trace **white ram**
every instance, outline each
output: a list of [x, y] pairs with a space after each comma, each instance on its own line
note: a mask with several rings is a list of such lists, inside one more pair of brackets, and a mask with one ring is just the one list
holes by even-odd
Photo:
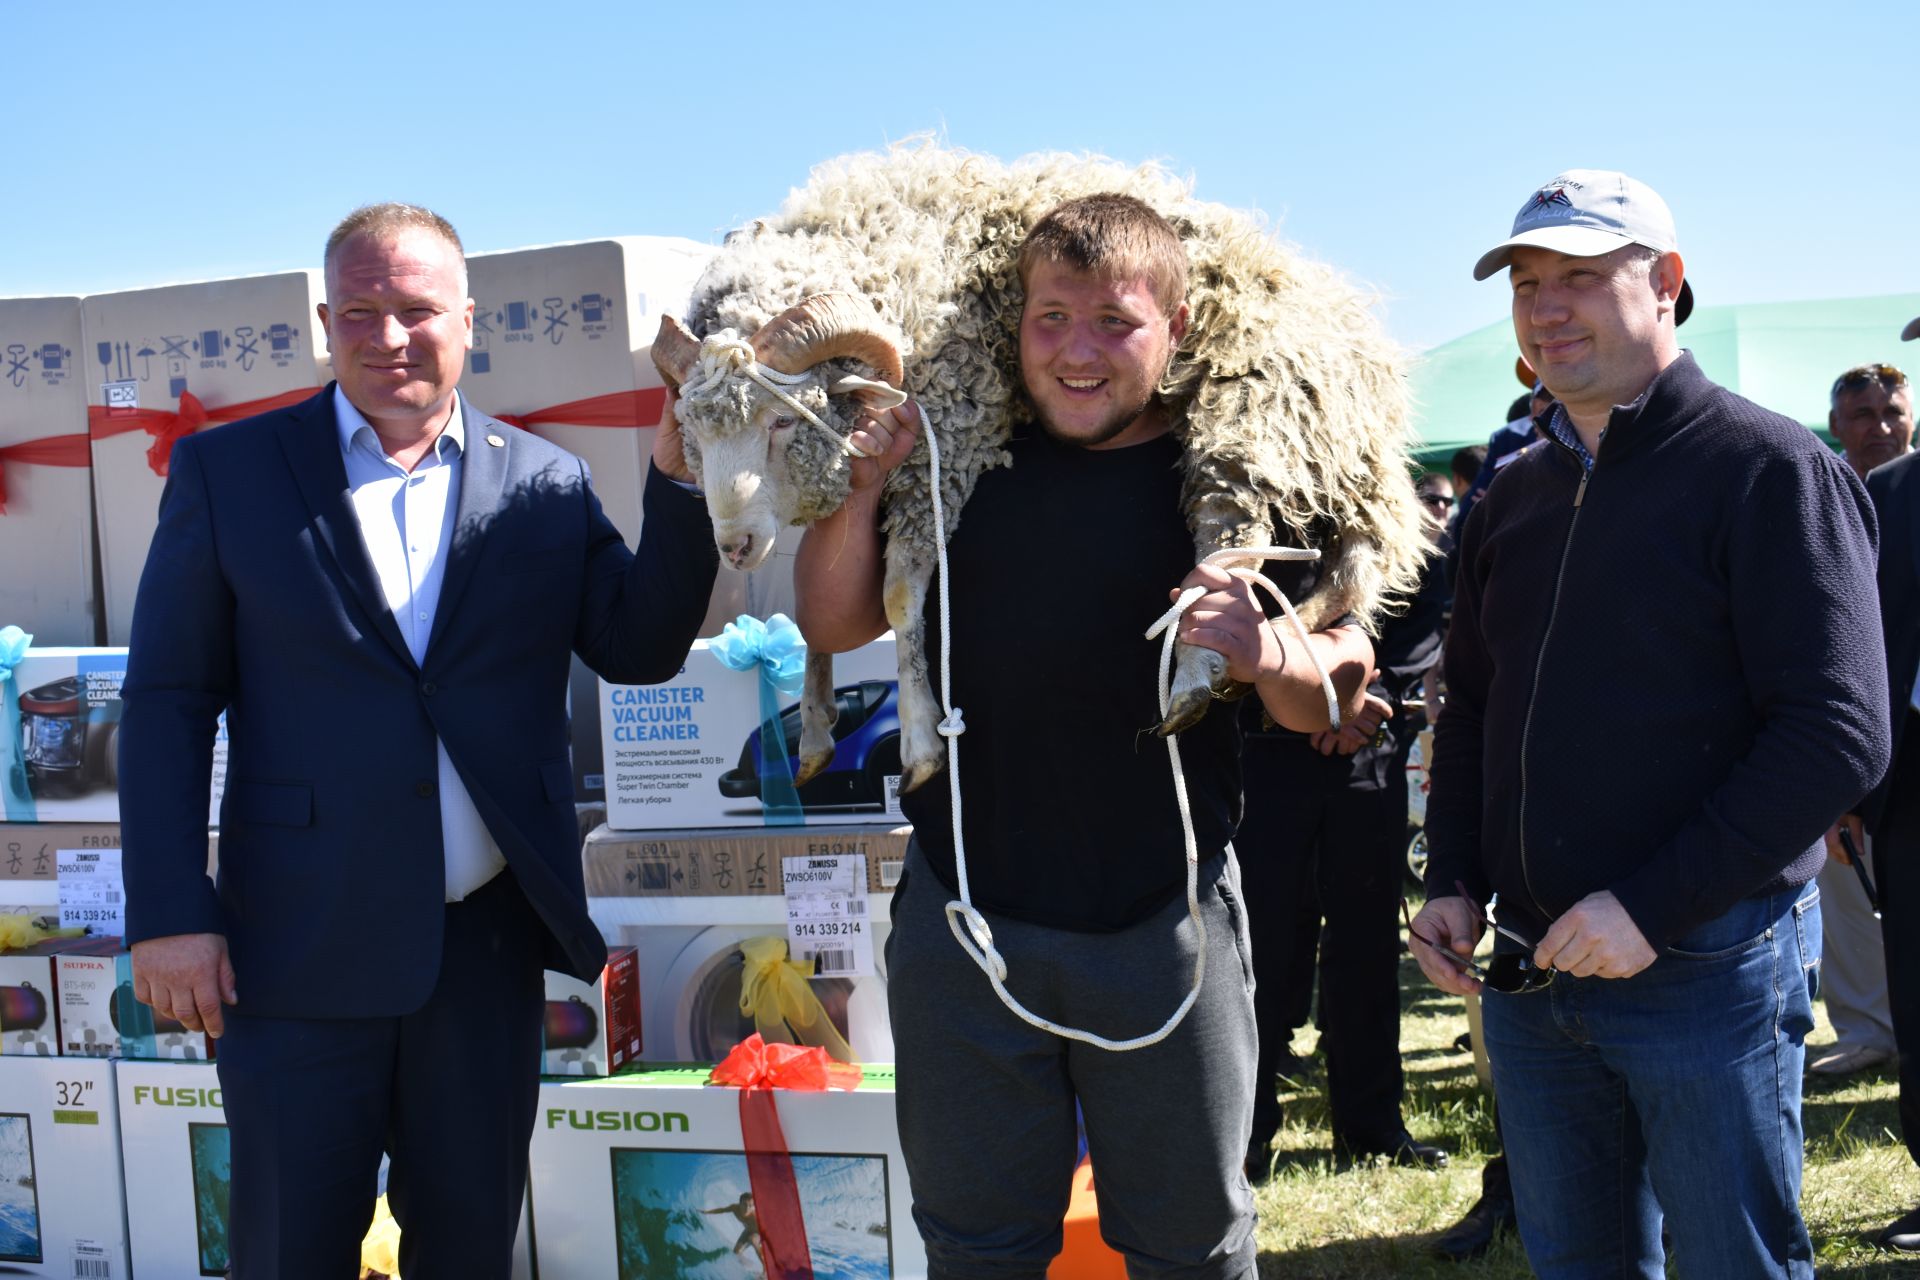
[[[1109, 190], [1140, 197], [1169, 219], [1188, 249], [1190, 324], [1160, 388], [1185, 448], [1184, 500], [1197, 560], [1219, 549], [1269, 545], [1277, 532], [1301, 546], [1317, 535], [1325, 557], [1318, 590], [1299, 609], [1310, 628], [1351, 612], [1369, 620], [1387, 596], [1411, 590], [1427, 546], [1407, 481], [1405, 391], [1397, 356], [1357, 289], [1273, 239], [1254, 216], [1198, 200], [1160, 167], [1130, 168], [1095, 156], [1037, 155], [1012, 164], [923, 143], [823, 163], [777, 216], [733, 232], [695, 288], [686, 325], [664, 318], [652, 355], [677, 395], [689, 462], [704, 488], [721, 552], [732, 567], [749, 571], [764, 560], [781, 525], [810, 523], [838, 509], [848, 493], [848, 460], [832, 434], [807, 427], [787, 397], [843, 436], [890, 383], [913, 396], [938, 438], [946, 529], [934, 528], [926, 441], [890, 476], [883, 494], [885, 612], [899, 643], [903, 786], [911, 790], [940, 770], [945, 758], [928, 671], [923, 608], [935, 566], [936, 540], [951, 536], [980, 473], [1008, 461], [1004, 446], [1014, 422], [1030, 412], [1018, 387], [1017, 332], [1023, 298], [1015, 258], [1029, 228], [1067, 199]], [[1159, 730], [1173, 733], [1199, 719], [1213, 695], [1234, 693], [1218, 653], [1179, 646], [1172, 709]], [[803, 706], [800, 780], [810, 778], [832, 759], [831, 657], [810, 654]]]

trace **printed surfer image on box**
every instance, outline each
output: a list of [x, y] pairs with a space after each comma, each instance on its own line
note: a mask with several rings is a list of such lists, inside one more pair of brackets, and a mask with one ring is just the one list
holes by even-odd
[[[835, 655], [834, 756], [816, 777], [794, 788], [800, 736], [800, 711], [797, 695], [764, 701], [760, 672], [727, 668], [714, 653], [718, 638], [697, 641], [679, 675], [653, 687], [600, 684], [602, 748], [609, 825], [617, 830], [652, 830], [795, 824], [898, 823], [899, 731], [894, 643], [891, 634], [849, 653]], [[771, 772], [762, 763], [777, 761]]]
[[[652, 1069], [607, 1080], [542, 1083], [530, 1159], [536, 1250], [540, 1274], [619, 1277], [623, 1280], [746, 1280], [768, 1274], [765, 1230], [781, 1230], [774, 1215], [761, 1216], [744, 1149], [737, 1090], [706, 1086], [707, 1068]], [[926, 1275], [924, 1248], [913, 1224], [894, 1115], [891, 1069], [871, 1067], [858, 1090], [817, 1093], [777, 1090], [775, 1098], [787, 1150], [778, 1157], [798, 1193], [801, 1238], [779, 1242], [785, 1258], [802, 1249], [811, 1274], [821, 1280], [903, 1280]]]
[[2, 1058], [0, 1066], [0, 1273], [85, 1280], [123, 1280], [130, 1273], [122, 1189], [120, 1132], [112, 1063], [104, 1060]]
[[[7, 786], [5, 817], [11, 822], [118, 823], [118, 740], [126, 666], [125, 648], [28, 648], [0, 687], [7, 704], [0, 708], [0, 721], [19, 725], [6, 746]], [[226, 733], [223, 714], [216, 732], [209, 825], [216, 825], [225, 772]]]

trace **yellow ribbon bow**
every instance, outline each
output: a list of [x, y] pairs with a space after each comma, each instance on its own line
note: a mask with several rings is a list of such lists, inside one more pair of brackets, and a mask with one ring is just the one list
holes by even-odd
[[772, 1043], [795, 1043], [823, 1048], [840, 1062], [856, 1062], [850, 1046], [837, 1030], [808, 982], [810, 974], [807, 964], [790, 959], [787, 940], [773, 935], [745, 939], [738, 945], [744, 959], [740, 1003], [741, 1012], [752, 1017], [763, 1039]]

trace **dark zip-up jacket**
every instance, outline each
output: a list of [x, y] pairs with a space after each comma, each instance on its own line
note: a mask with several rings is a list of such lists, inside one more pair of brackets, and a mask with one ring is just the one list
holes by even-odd
[[1505, 923], [1537, 941], [1554, 919], [1592, 892], [1611, 889], [1650, 943], [1661, 950], [1748, 897], [1806, 883], [1821, 867], [1823, 831], [1875, 785], [1889, 763], [1887, 687], [1874, 577], [1878, 525], [1859, 480], [1805, 428], [1713, 384], [1684, 352], [1633, 406], [1615, 408], [1590, 471], [1558, 440], [1519, 458], [1503, 472], [1466, 524], [1446, 666], [1450, 698], [1438, 726], [1428, 814], [1430, 895], [1451, 896], [1458, 879], [1482, 901], [1497, 890]]

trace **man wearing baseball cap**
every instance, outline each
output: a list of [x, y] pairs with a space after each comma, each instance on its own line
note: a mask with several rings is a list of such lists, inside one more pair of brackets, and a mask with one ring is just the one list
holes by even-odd
[[[1798, 1209], [1802, 1147], [1799, 1089], [1819, 956], [1818, 873], [1826, 828], [1870, 790], [1889, 762], [1887, 687], [1873, 575], [1876, 521], [1860, 481], [1805, 428], [1714, 385], [1676, 341], [1675, 324], [1693, 305], [1671, 213], [1651, 189], [1617, 172], [1571, 169], [1526, 196], [1508, 238], [1478, 259], [1477, 279], [1508, 269], [1518, 345], [1557, 402], [1544, 419], [1549, 444], [1519, 456], [1467, 520], [1446, 666], [1450, 697], [1438, 727], [1429, 814], [1428, 904], [1413, 922], [1413, 953], [1438, 987], [1479, 992], [1524, 1245], [1539, 1276], [1664, 1275], [1663, 1215], [1680, 1272], [1691, 1279], [1813, 1276], [1811, 1243]], [[1485, 965], [1469, 960], [1489, 913], [1498, 929]]]

